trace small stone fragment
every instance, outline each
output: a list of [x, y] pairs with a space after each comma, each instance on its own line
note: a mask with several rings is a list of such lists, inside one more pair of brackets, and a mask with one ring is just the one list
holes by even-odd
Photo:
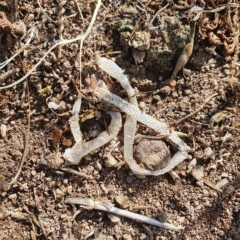
[[131, 235], [125, 234], [121, 237], [123, 237], [123, 240], [132, 240], [132, 239]]
[[188, 168], [187, 173], [190, 173], [195, 166], [196, 166], [197, 162], [196, 158], [193, 158], [193, 159], [189, 164], [187, 168]]
[[166, 222], [166, 221], [168, 217], [167, 213], [165, 212], [161, 212], [158, 217], [158, 220], [161, 222]]
[[5, 138], [7, 134], [7, 126], [5, 124], [1, 124], [0, 130], [1, 134], [2, 137]]
[[111, 214], [108, 214], [108, 217], [112, 223], [117, 223], [121, 221], [121, 218], [119, 216]]
[[191, 175], [192, 173], [193, 178], [198, 181], [202, 179], [204, 176], [203, 170], [203, 166], [197, 165], [192, 169]]
[[224, 186], [229, 182], [227, 178], [223, 178], [223, 179], [216, 183], [216, 185], [218, 188], [222, 188]]
[[142, 233], [139, 238], [140, 240], [144, 240], [147, 239], [147, 235]]
[[58, 187], [55, 191], [56, 195], [56, 197], [61, 198], [62, 198], [64, 194]]
[[211, 159], [209, 160], [214, 160], [215, 158], [215, 154], [211, 148], [212, 147], [208, 147], [204, 149], [204, 153], [205, 155], [204, 159], [206, 160]]
[[171, 92], [171, 88], [169, 86], [165, 86], [161, 88], [160, 88], [159, 92], [160, 92], [168, 96], [168, 94], [169, 96]]
[[17, 199], [17, 194], [13, 193], [15, 194], [10, 194], [8, 197], [10, 198], [8, 199], [15, 200]]
[[109, 153], [105, 159], [105, 166], [108, 167], [113, 167], [116, 163], [117, 165], [117, 160], [110, 154]]
[[198, 181], [196, 181], [196, 185], [200, 187], [203, 187], [204, 183], [203, 185], [203, 179], [202, 179]]
[[96, 163], [95, 161], [95, 169], [99, 171], [103, 170], [102, 169], [102, 166], [98, 160]]
[[122, 208], [125, 209], [129, 207], [130, 206], [130, 202], [128, 197], [126, 196], [120, 195], [116, 197], [115, 196], [115, 200], [118, 205]]

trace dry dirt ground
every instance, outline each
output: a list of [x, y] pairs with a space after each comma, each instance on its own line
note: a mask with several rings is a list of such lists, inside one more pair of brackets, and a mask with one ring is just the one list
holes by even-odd
[[[80, 43], [76, 42], [54, 49], [43, 62], [24, 82], [0, 91], [0, 179], [1, 183], [0, 198], [0, 239], [160, 239], [240, 239], [240, 142], [239, 95], [240, 91], [239, 72], [239, 6], [236, 2], [224, 0], [200, 1], [162, 1], [158, 0], [108, 1], [104, 0], [88, 37], [83, 43], [80, 56]], [[80, 176], [65, 171], [61, 154], [74, 143], [68, 123], [72, 106], [78, 95], [80, 70], [83, 90], [91, 86], [92, 74], [96, 74], [107, 82], [113, 91], [125, 99], [125, 93], [115, 81], [90, 63], [97, 51], [116, 61], [126, 73], [138, 89], [137, 97], [143, 111], [160, 119], [164, 119], [173, 129], [187, 134], [184, 140], [192, 149], [191, 156], [197, 160], [196, 175], [188, 170], [191, 159], [184, 161], [174, 169], [175, 174], [141, 177], [134, 175], [123, 161], [123, 131], [110, 143], [93, 152], [82, 159], [78, 166], [67, 166], [86, 175]], [[19, 79], [31, 70], [34, 65], [59, 38], [70, 39], [85, 32], [91, 20], [97, 1], [13, 0], [0, 0], [0, 29], [1, 33], [0, 54], [1, 62], [7, 60], [21, 49], [33, 33], [32, 37], [25, 49], [9, 63], [1, 69], [0, 84], [5, 86]], [[67, 197], [86, 197], [102, 201], [108, 200], [120, 208], [185, 227], [180, 231], [166, 230], [125, 218], [115, 218], [104, 212], [89, 210], [64, 203]], [[86, 141], [95, 137], [106, 128], [110, 119], [102, 110], [96, 118], [96, 110], [85, 95], [80, 118], [81, 128]], [[156, 46], [170, 46], [175, 37], [164, 28], [165, 21], [172, 23], [173, 16], [177, 16], [176, 31], [189, 29], [185, 44], [181, 39], [172, 56], [174, 45], [169, 48], [169, 57], [164, 57], [149, 64], [152, 49], [157, 49]], [[194, 42], [193, 52], [185, 68], [192, 70], [179, 71], [176, 77], [171, 78], [171, 74], [184, 46], [190, 40], [189, 36], [193, 27], [193, 21], [197, 21]], [[146, 49], [146, 57], [137, 65], [133, 47], [126, 39], [134, 37], [135, 32], [148, 32], [150, 49]], [[176, 122], [196, 109], [210, 96], [216, 93], [201, 109], [192, 116], [180, 122]], [[154, 136], [155, 132], [140, 124], [137, 133]], [[50, 101], [55, 101], [61, 107], [53, 112], [46, 104]], [[19, 177], [14, 179], [19, 169], [22, 160], [24, 160]], [[150, 25], [150, 19], [162, 8], [155, 20]], [[201, 9], [193, 13], [189, 10], [196, 5]], [[113, 165], [106, 156], [111, 150]], [[162, 28], [165, 33], [163, 37], [158, 35]], [[119, 203], [118, 199], [124, 197], [125, 203]], [[171, 152], [176, 151], [170, 147]]]

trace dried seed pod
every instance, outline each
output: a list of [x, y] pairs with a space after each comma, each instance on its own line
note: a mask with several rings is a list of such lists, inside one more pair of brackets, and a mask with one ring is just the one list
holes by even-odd
[[7, 129], [6, 125], [2, 124], [1, 125], [0, 129], [1, 135], [4, 139], [5, 138], [7, 133]]
[[179, 71], [185, 66], [189, 59], [193, 51], [194, 42], [194, 38], [195, 32], [196, 22], [194, 25], [193, 33], [191, 39], [191, 41], [187, 44], [186, 45], [183, 50], [176, 64], [171, 76], [171, 79], [175, 79]]

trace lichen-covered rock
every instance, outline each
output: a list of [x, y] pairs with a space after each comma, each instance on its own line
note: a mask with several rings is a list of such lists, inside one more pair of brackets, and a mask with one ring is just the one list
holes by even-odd
[[142, 163], [145, 167], [147, 169], [152, 170], [156, 170], [161, 169], [167, 166], [168, 163], [171, 158], [171, 156], [170, 152], [168, 148], [164, 142], [160, 140], [152, 140], [142, 139], [137, 145], [135, 149], [134, 157], [135, 159], [138, 163]]

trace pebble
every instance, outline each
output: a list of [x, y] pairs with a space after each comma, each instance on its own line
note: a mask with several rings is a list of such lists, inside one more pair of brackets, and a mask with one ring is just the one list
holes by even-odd
[[204, 176], [203, 170], [203, 166], [197, 165], [192, 169], [191, 175], [192, 173], [193, 178], [198, 181], [202, 179]]
[[200, 181], [199, 179], [196, 183], [197, 186], [202, 187], [203, 187], [204, 183], [203, 185], [203, 180], [201, 179]]
[[105, 166], [108, 167], [113, 167], [116, 163], [117, 165], [117, 160], [110, 154], [109, 153], [106, 159], [105, 157]]
[[100, 161], [96, 161], [94, 165], [95, 165], [95, 169], [99, 171], [103, 170], [102, 169], [102, 165], [98, 162]]
[[66, 191], [68, 194], [71, 194], [73, 189], [74, 188], [70, 185], [71, 186], [67, 186]]
[[142, 110], [146, 107], [146, 106], [145, 102], [141, 102], [143, 101], [139, 102], [139, 109]]
[[227, 177], [226, 178], [228, 177], [228, 173], [227, 172], [223, 172], [221, 175], [222, 179], [223, 178]]
[[121, 217], [116, 215], [110, 214], [108, 214], [108, 216], [109, 220], [113, 223], [117, 223], [121, 221]]
[[129, 207], [130, 206], [130, 202], [128, 197], [126, 196], [120, 195], [116, 197], [115, 196], [115, 200], [118, 205], [122, 208], [125, 209]]
[[173, 92], [172, 94], [172, 98], [177, 98], [178, 97], [178, 93], [177, 92]]
[[0, 134], [4, 139], [6, 137], [7, 133], [7, 126], [3, 124], [1, 124], [0, 129]]
[[211, 148], [212, 147], [208, 147], [204, 149], [205, 159], [206, 160], [211, 159], [209, 160], [214, 160], [215, 158], [215, 154]]
[[169, 96], [171, 92], [171, 88], [169, 86], [165, 86], [161, 88], [160, 87], [160, 92], [168, 96], [168, 94]]
[[235, 188], [233, 185], [229, 185], [225, 191], [225, 194], [228, 195], [229, 195], [234, 192]]
[[191, 95], [192, 93], [192, 91], [188, 89], [186, 90], [184, 90], [184, 94], [187, 95]]
[[197, 162], [196, 158], [193, 158], [193, 159], [189, 164], [187, 168], [188, 168], [187, 173], [190, 173], [195, 166], [196, 166]]
[[17, 198], [17, 194], [10, 194], [9, 197], [9, 199], [14, 200]]
[[147, 235], [146, 235], [142, 233], [139, 238], [140, 240], [144, 240], [147, 239]]
[[166, 222], [166, 221], [168, 217], [167, 213], [165, 212], [161, 212], [158, 217], [158, 220], [161, 222]]
[[132, 178], [134, 177], [128, 176], [126, 178], [126, 182], [130, 184], [132, 183], [134, 179]]
[[229, 182], [227, 178], [223, 178], [223, 179], [217, 182], [216, 185], [219, 189], [220, 188], [227, 184]]
[[205, 189], [203, 189], [203, 195], [205, 196], [209, 196], [209, 191]]
[[123, 237], [123, 240], [132, 240], [132, 236], [127, 234], [125, 234], [121, 237]]
[[171, 158], [171, 156], [170, 152], [168, 148], [164, 142], [160, 140], [150, 140], [142, 139], [136, 146], [134, 156], [134, 157], [138, 163], [139, 162], [143, 163], [146, 169], [153, 170], [161, 169], [167, 166], [168, 163]]
[[60, 197], [59, 198], [63, 197], [64, 194], [63, 193], [58, 187], [55, 191], [56, 195], [56, 197]]

